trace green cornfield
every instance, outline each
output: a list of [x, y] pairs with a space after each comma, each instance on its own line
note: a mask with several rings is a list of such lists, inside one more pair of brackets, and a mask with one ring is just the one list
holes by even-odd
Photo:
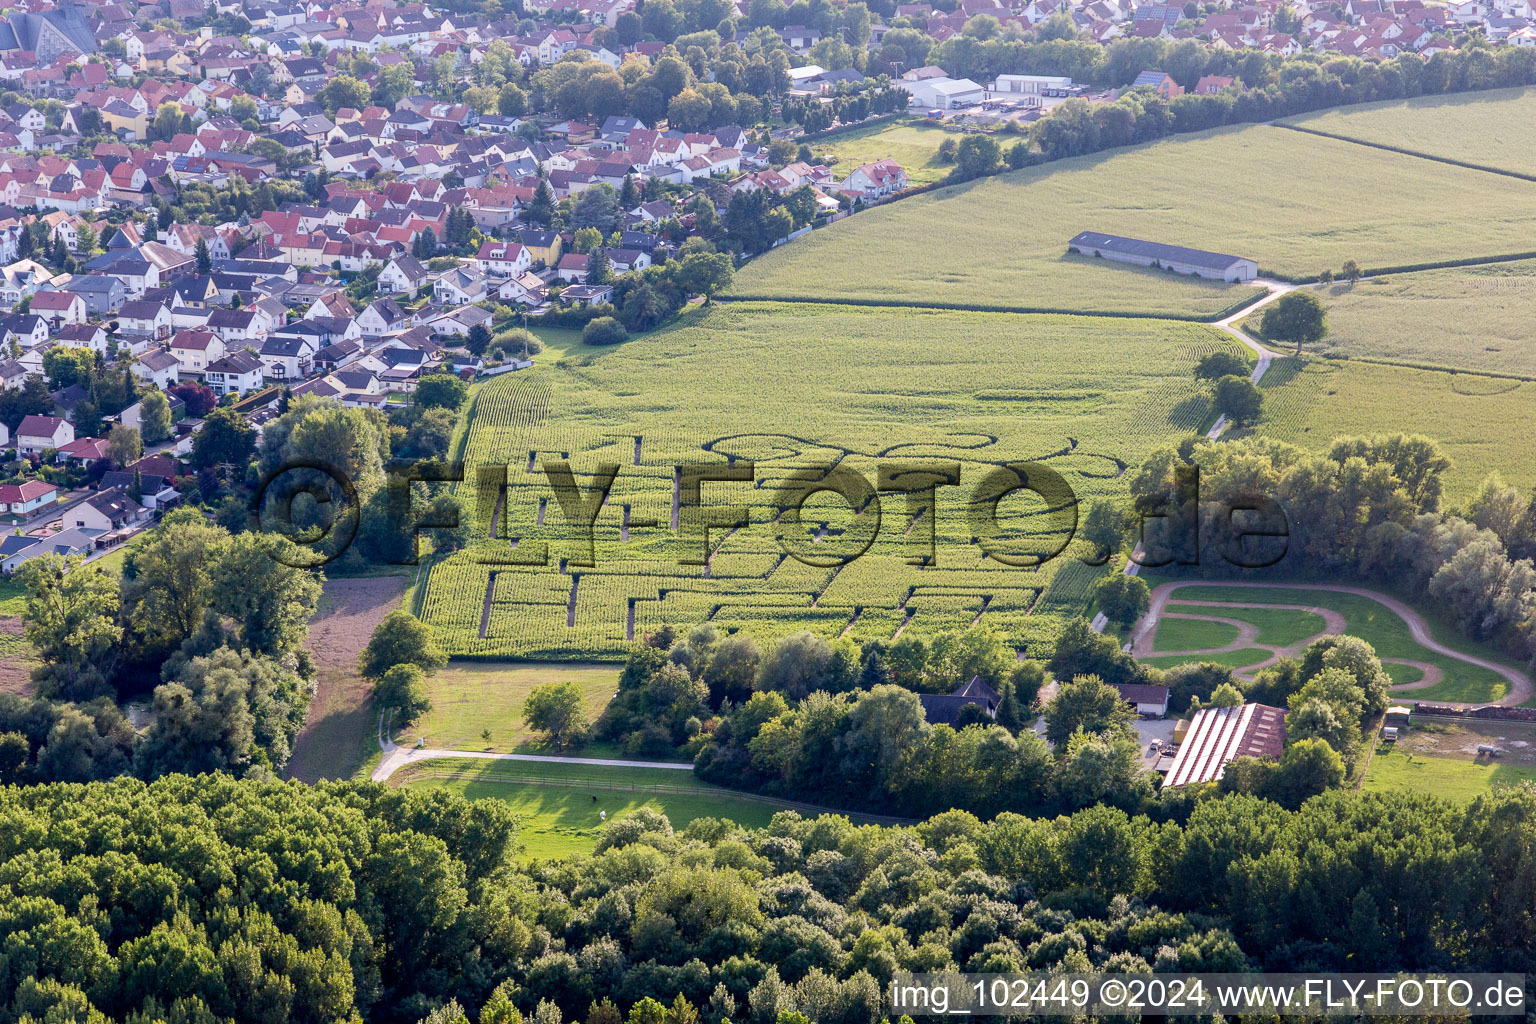
[[[621, 657], [632, 639], [665, 622], [682, 625], [705, 621], [768, 641], [802, 629], [864, 642], [990, 623], [1025, 651], [1052, 640], [1064, 616], [1082, 612], [1102, 571], [1079, 564], [1080, 542], [1038, 567], [999, 562], [1061, 549], [1075, 511], [1020, 492], [998, 502], [996, 531], [977, 530], [972, 494], [984, 475], [1000, 465], [1039, 462], [1059, 473], [1079, 502], [1125, 496], [1125, 473], [1155, 447], [1193, 433], [1209, 408], [1190, 371], [1201, 356], [1234, 343], [1215, 329], [1183, 322], [741, 303], [690, 312], [672, 327], [608, 350], [573, 345], [554, 361], [479, 385], [466, 416], [465, 456], [469, 479], [458, 487], [476, 512], [472, 546], [430, 566], [421, 608], [454, 656], [586, 659]], [[882, 464], [959, 465], [961, 484], [937, 490], [937, 514], [914, 514], [902, 493], [880, 495], [877, 532], [873, 502], [856, 514], [838, 494], [819, 493], [805, 501], [798, 526], [782, 521], [785, 481], [836, 466], [874, 485]], [[597, 512], [590, 567], [542, 466], [566, 460], [584, 488], [605, 463], [619, 468], [607, 501]], [[718, 513], [739, 505], [749, 525], [711, 528], [708, 564], [698, 529], [681, 503], [677, 466], [701, 463], [721, 470], [750, 460], [753, 481], [703, 483], [703, 506]], [[477, 484], [478, 467], [505, 468], [506, 489]], [[935, 537], [932, 564], [913, 564], [930, 529]]]

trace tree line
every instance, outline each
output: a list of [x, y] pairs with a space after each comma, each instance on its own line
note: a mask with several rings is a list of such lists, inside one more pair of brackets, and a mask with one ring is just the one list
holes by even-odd
[[[1494, 473], [1462, 507], [1443, 508], [1444, 477], [1452, 462], [1434, 441], [1417, 435], [1388, 435], [1366, 438], [1338, 438], [1321, 454], [1273, 439], [1254, 438], [1218, 443], [1197, 439], [1155, 451], [1131, 478], [1130, 491], [1135, 510], [1157, 514], [1148, 529], [1148, 561], [1180, 575], [1352, 579], [1379, 585], [1444, 613], [1468, 639], [1493, 643], [1514, 658], [1532, 664], [1536, 656], [1536, 496], [1523, 496]], [[1269, 528], [1283, 529], [1289, 536], [1233, 538], [1231, 508], [1261, 507]], [[1199, 475], [1199, 501], [1176, 480], [1196, 469]]]
[[855, 826], [844, 818], [780, 812], [764, 830], [701, 817], [681, 830], [646, 808], [606, 825], [592, 856], [518, 867], [515, 817], [502, 802], [359, 782], [304, 786], [222, 775], [168, 776], [150, 784], [135, 780], [0, 789], [0, 1000], [9, 1019], [45, 1021], [388, 1022], [535, 1024], [875, 1024], [889, 1013], [881, 989], [895, 971], [1532, 970], [1536, 792], [1514, 788], [1461, 807], [1429, 796], [1324, 794], [1292, 811], [1250, 795], [1215, 796], [1170, 819], [1099, 807], [1051, 818], [946, 812], [912, 827]]

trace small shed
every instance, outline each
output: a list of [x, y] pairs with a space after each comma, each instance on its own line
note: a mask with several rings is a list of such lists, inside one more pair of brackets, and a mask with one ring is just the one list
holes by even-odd
[[1384, 723], [1387, 726], [1405, 730], [1409, 727], [1411, 720], [1412, 708], [1404, 705], [1396, 705], [1388, 708], [1385, 714]]

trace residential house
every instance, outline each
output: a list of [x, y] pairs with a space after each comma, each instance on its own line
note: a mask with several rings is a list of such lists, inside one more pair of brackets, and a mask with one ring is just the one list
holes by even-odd
[[218, 335], [206, 330], [184, 330], [176, 333], [171, 340], [169, 352], [177, 359], [181, 374], [191, 376], [201, 376], [210, 363], [222, 357], [226, 351], [225, 343]]
[[0, 510], [10, 515], [27, 516], [42, 508], [58, 503], [59, 494], [56, 485], [39, 480], [28, 480], [18, 485], [10, 484], [0, 485]]
[[123, 488], [115, 487], [101, 491], [71, 508], [67, 514], [70, 524], [78, 529], [110, 532], [123, 529], [145, 520], [148, 516], [147, 510]]
[[70, 291], [44, 291], [34, 295], [29, 310], [32, 314], [43, 317], [54, 329], [64, 326], [84, 323], [87, 317], [87, 308], [84, 298]]
[[260, 359], [243, 350], [233, 352], [216, 360], [208, 366], [204, 374], [204, 382], [216, 395], [243, 394], [259, 389], [263, 384], [263, 365]]
[[180, 361], [175, 355], [164, 349], [152, 348], [136, 358], [131, 367], [133, 374], [142, 380], [153, 385], [160, 390], [164, 391], [179, 381]]
[[39, 415], [28, 415], [19, 423], [16, 434], [18, 452], [24, 456], [42, 453], [46, 450], [59, 448], [75, 439], [74, 427], [68, 420], [58, 417]]

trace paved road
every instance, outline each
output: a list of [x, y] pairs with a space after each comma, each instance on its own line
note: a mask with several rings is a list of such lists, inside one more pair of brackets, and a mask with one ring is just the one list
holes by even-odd
[[385, 755], [369, 777], [374, 781], [384, 781], [406, 765], [442, 758], [457, 758], [638, 768], [656, 768], [691, 772], [694, 766], [690, 763], [603, 759], [485, 752], [432, 748], [401, 747], [393, 742], [384, 732], [384, 719], [382, 714], [379, 721], [378, 740]]
[[[1513, 706], [1522, 704], [1536, 694], [1536, 686], [1525, 672], [1453, 649], [1435, 640], [1424, 617], [1409, 605], [1385, 594], [1366, 588], [1339, 584], [1242, 581], [1210, 581], [1193, 580], [1164, 583], [1153, 590], [1149, 609], [1133, 634], [1137, 638], [1150, 635], [1173, 592], [1182, 587], [1205, 585], [1233, 587], [1326, 591], [1354, 595], [1373, 600], [1385, 606], [1404, 620], [1414, 641], [1430, 651], [1495, 672], [1510, 683], [1510, 691], [1500, 699], [1481, 706]], [[1416, 666], [1423, 663], [1407, 662]], [[1423, 688], [1417, 684], [1410, 688]]]
[[[1254, 352], [1259, 359], [1249, 379], [1256, 384], [1261, 380], [1276, 354], [1259, 344], [1235, 325], [1257, 310], [1277, 300], [1283, 295], [1296, 289], [1299, 285], [1257, 278], [1254, 283], [1268, 289], [1267, 293], [1252, 303], [1212, 325], [1229, 334]], [[1218, 439], [1230, 423], [1225, 415], [1219, 417], [1205, 436], [1212, 440]]]

